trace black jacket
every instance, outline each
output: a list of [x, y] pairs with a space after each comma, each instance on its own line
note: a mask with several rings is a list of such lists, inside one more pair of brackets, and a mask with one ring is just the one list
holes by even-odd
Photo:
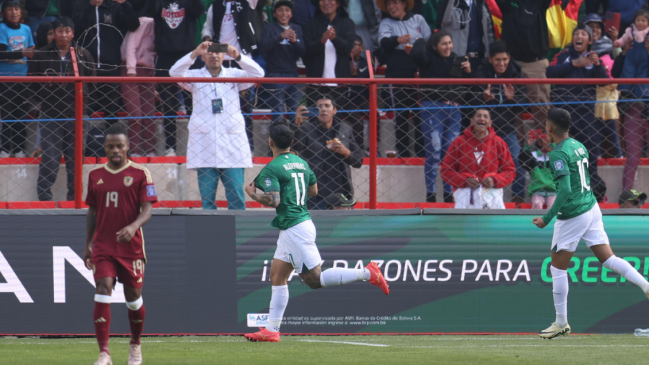
[[[49, 4], [49, 0], [29, 0], [25, 2], [25, 9], [28, 13], [29, 16], [33, 16], [38, 18], [42, 18], [45, 14], [47, 10]], [[59, 15], [64, 16], [71, 17], [73, 12], [73, 0], [58, 0], [59, 8]], [[32, 32], [36, 32], [36, 29], [32, 29]]]
[[[414, 44], [412, 49], [410, 55], [419, 69], [421, 78], [455, 78], [450, 74], [456, 54], [452, 52], [448, 58], [441, 57], [438, 52], [431, 49], [427, 46], [427, 42], [423, 39], [418, 39]], [[420, 90], [421, 100], [435, 101], [439, 102], [448, 101], [456, 102], [462, 104], [467, 104], [472, 97], [468, 86], [460, 85], [421, 85]], [[471, 73], [462, 72], [465, 78], [473, 76], [473, 69]]]
[[[261, 38], [261, 33], [263, 25], [260, 24], [260, 19], [259, 8], [264, 6], [264, 1], [259, 1], [256, 9], [251, 9], [247, 1], [243, 0], [238, 1], [234, 0], [232, 5], [231, 12], [233, 18], [239, 44], [243, 54], [248, 55], [258, 48], [258, 42]], [[220, 30], [226, 9], [222, 1], [215, 1], [212, 5], [212, 25], [214, 33], [211, 38], [218, 42], [220, 35]]]
[[[60, 83], [34, 83], [30, 85], [33, 91], [42, 102], [41, 111], [44, 115], [50, 118], [55, 118], [74, 117], [75, 113], [75, 83]], [[63, 62], [53, 40], [51, 43], [37, 51], [29, 64], [29, 74], [33, 76], [74, 76], [74, 71], [72, 61]], [[76, 55], [77, 53], [79, 76], [94, 76], [95, 74], [93, 58], [88, 51], [82, 48], [77, 48]], [[84, 104], [88, 104], [89, 88], [89, 84], [84, 82]], [[65, 59], [70, 59], [69, 54]]]
[[547, 10], [553, 0], [496, 0], [497, 4], [502, 12], [502, 34], [501, 38], [507, 45], [513, 59], [524, 62], [532, 62], [538, 59], [545, 58], [549, 49], [549, 40], [548, 27], [546, 17]]
[[303, 59], [305, 64], [307, 77], [323, 77], [325, 58], [325, 46], [321, 41], [322, 35], [327, 29], [329, 25], [332, 25], [336, 33], [336, 37], [332, 42], [335, 48], [337, 57], [335, 68], [335, 74], [337, 78], [348, 78], [351, 74], [350, 72], [349, 55], [354, 45], [355, 33], [355, 26], [351, 19], [347, 17], [346, 13], [340, 7], [337, 15], [331, 23], [318, 9], [315, 15], [304, 29], [304, 36], [306, 48], [306, 54]]
[[290, 24], [290, 28], [296, 33], [297, 42], [293, 43], [286, 39], [283, 39], [281, 35], [284, 30], [278, 22], [267, 23], [263, 30], [259, 49], [261, 54], [266, 61], [266, 70], [267, 76], [276, 73], [290, 73], [297, 74], [298, 70], [296, 64], [297, 60], [305, 54], [304, 38], [301, 27], [296, 24]]
[[[139, 26], [139, 20], [129, 1], [120, 4], [112, 0], [104, 0], [99, 7], [91, 6], [88, 0], [76, 0], [74, 5], [73, 18], [77, 40], [82, 47], [86, 48], [97, 62], [97, 69], [114, 68], [122, 63], [120, 48], [123, 41], [123, 35], [130, 31], [135, 31]], [[99, 32], [96, 30], [99, 22]]]
[[[354, 193], [350, 166], [356, 168], [362, 167], [364, 153], [355, 142], [351, 128], [346, 124], [341, 122], [338, 118], [334, 117], [333, 127], [336, 137], [352, 153], [346, 158], [333, 152], [326, 147], [326, 131], [316, 120], [303, 123], [300, 128], [296, 129], [294, 137], [296, 143], [291, 147], [303, 158], [308, 162], [316, 175], [320, 191], [318, 195], [324, 198], [328, 193], [343, 192], [352, 195]], [[333, 165], [333, 170], [326, 170], [322, 167]]]
[[200, 0], [148, 0], [147, 7], [147, 12], [148, 16], [153, 18], [155, 23], [154, 31], [155, 41], [155, 49], [158, 54], [162, 53], [171, 54], [176, 53], [185, 54], [193, 51], [196, 47], [196, 32], [197, 20], [205, 11], [204, 3]]
[[[477, 85], [472, 88], [474, 97], [473, 105], [485, 105], [489, 106], [493, 127], [497, 133], [501, 136], [514, 133], [516, 129], [516, 122], [520, 113], [524, 111], [525, 107], [521, 106], [498, 106], [502, 105], [523, 104], [528, 102], [523, 85], [513, 85], [514, 89], [514, 100], [509, 100], [505, 95], [504, 89], [502, 84], [491, 84], [490, 92], [495, 98], [485, 103], [484, 92], [487, 85]], [[492, 64], [485, 58], [474, 75], [478, 78], [494, 79], [499, 78], [523, 78], [521, 68], [514, 62], [510, 60], [509, 64], [503, 75], [498, 78]]]

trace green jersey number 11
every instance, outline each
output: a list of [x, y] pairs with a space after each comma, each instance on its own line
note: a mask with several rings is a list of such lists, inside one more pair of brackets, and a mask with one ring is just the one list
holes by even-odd
[[299, 207], [299, 205], [305, 205], [306, 192], [306, 186], [304, 177], [304, 173], [291, 173], [295, 183], [296, 197], [296, 203]]
[[581, 193], [583, 193], [585, 189], [589, 191], [590, 191], [590, 187], [587, 183], [586, 179], [586, 175], [588, 172], [588, 160], [589, 159], [585, 158], [583, 160], [577, 161], [578, 168], [581, 182]]

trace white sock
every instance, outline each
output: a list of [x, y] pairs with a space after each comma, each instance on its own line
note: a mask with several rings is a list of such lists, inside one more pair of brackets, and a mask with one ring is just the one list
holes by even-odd
[[560, 270], [551, 265], [551, 270], [553, 285], [553, 293], [556, 316], [555, 322], [558, 326], [562, 327], [567, 324], [567, 300], [569, 289], [568, 279], [566, 270]]
[[625, 260], [620, 258], [613, 255], [607, 260], [603, 263], [604, 267], [617, 273], [642, 289], [643, 293], [647, 293], [649, 289], [649, 282], [632, 266]]
[[365, 269], [356, 269], [334, 268], [330, 268], [321, 273], [320, 280], [323, 287], [338, 285], [342, 285], [357, 281], [369, 280], [370, 276], [369, 270]]
[[269, 312], [269, 316], [268, 325], [266, 329], [272, 332], [279, 332], [282, 319], [289, 300], [289, 293], [287, 285], [282, 285], [280, 286], [272, 286], [272, 291]]

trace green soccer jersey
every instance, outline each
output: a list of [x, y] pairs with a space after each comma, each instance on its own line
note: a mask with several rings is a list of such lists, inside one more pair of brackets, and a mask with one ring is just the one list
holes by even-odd
[[568, 138], [557, 145], [550, 154], [550, 167], [553, 173], [555, 181], [560, 177], [564, 175], [568, 175], [570, 179], [571, 192], [566, 202], [557, 214], [557, 219], [564, 220], [576, 217], [589, 211], [597, 202], [590, 188], [590, 179], [588, 167], [588, 152], [582, 144], [574, 139]]
[[270, 225], [285, 230], [311, 218], [306, 206], [308, 187], [316, 184], [316, 177], [306, 161], [299, 157], [290, 153], [285, 153], [278, 156], [265, 166], [255, 180], [255, 186], [265, 192], [278, 191], [280, 194], [280, 203], [276, 209], [277, 215]]

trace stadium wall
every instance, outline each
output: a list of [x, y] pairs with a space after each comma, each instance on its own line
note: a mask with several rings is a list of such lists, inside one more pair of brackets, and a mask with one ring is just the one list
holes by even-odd
[[[289, 284], [291, 299], [282, 329], [286, 333], [526, 333], [541, 329], [554, 319], [549, 262], [552, 228], [540, 230], [530, 224], [534, 211], [479, 213], [469, 211], [413, 209], [409, 210], [326, 212], [313, 213], [324, 267], [360, 267], [376, 259], [390, 284], [390, 296], [364, 282], [312, 291], [293, 275]], [[249, 322], [263, 321], [270, 297], [269, 271], [278, 231], [270, 226], [272, 211], [216, 212], [159, 209], [145, 228], [147, 264], [143, 297], [147, 307], [146, 334], [231, 334], [247, 332]], [[93, 333], [92, 315], [93, 305], [92, 272], [84, 268], [81, 257], [85, 235], [84, 211], [0, 211], [0, 307], [2, 311], [0, 335], [80, 335]], [[570, 322], [575, 333], [629, 333], [635, 328], [649, 326], [649, 304], [638, 288], [604, 269], [583, 244], [577, 251], [570, 272]], [[616, 254], [632, 263], [646, 278], [649, 273], [649, 254], [643, 229], [649, 220], [641, 211], [605, 212], [604, 223]], [[119, 284], [113, 295], [111, 333], [129, 333], [123, 296]]]

